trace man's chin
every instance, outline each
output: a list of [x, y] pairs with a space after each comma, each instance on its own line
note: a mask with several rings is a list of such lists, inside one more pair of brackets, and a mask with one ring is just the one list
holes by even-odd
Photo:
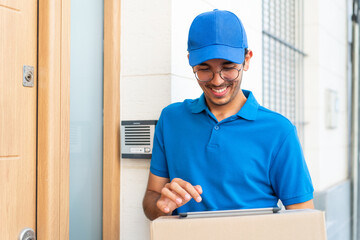
[[217, 106], [222, 106], [227, 105], [230, 101], [230, 99], [210, 99], [211, 104]]

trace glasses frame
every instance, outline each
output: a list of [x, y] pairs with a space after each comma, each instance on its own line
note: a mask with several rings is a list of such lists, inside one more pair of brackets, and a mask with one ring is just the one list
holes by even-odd
[[[194, 74], [196, 79], [200, 82], [204, 83], [212, 81], [214, 78], [216, 73], [218, 73], [222, 80], [223, 79], [225, 81], [231, 82], [238, 78], [240, 74], [240, 72], [243, 68], [242, 66], [240, 69], [233, 67], [229, 67], [231, 68], [224, 68], [219, 71], [215, 72], [211, 70], [204, 70], [200, 69], [196, 71], [193, 71]], [[237, 76], [234, 79], [230, 80], [223, 78], [223, 77], [221, 73], [224, 69], [228, 70], [233, 69], [237, 70], [238, 72]], [[200, 80], [197, 75], [198, 74], [196, 73], [200, 71], [208, 71], [213, 73], [213, 75], [211, 79], [209, 80], [203, 81], [205, 80]]]

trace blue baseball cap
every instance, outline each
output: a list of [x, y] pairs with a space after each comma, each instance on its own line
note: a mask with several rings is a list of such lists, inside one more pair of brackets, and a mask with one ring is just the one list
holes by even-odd
[[245, 50], [248, 46], [246, 32], [239, 18], [233, 13], [229, 11], [219, 10], [215, 9], [215, 10], [198, 15], [193, 21], [190, 27], [188, 39], [189, 65], [195, 66], [211, 59], [223, 59], [240, 64], [244, 62], [244, 58]]

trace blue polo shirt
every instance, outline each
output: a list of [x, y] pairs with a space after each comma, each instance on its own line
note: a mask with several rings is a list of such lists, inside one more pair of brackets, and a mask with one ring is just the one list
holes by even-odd
[[219, 122], [210, 111], [206, 104], [204, 95], [197, 99], [172, 104], [163, 109], [155, 131], [153, 150], [150, 171], [155, 175], [169, 179], [180, 178], [194, 185], [201, 185], [203, 190], [202, 202], [198, 203], [193, 199], [182, 207], [178, 208], [177, 212], [183, 212], [271, 207], [276, 207], [279, 198], [285, 206], [307, 201], [313, 199], [313, 186], [297, 134], [295, 126], [286, 118], [259, 105], [251, 92], [243, 90], [247, 100], [238, 113]]

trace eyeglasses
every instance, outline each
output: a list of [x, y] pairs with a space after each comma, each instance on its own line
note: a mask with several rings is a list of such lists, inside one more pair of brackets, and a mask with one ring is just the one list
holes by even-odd
[[214, 72], [208, 69], [200, 69], [194, 72], [196, 79], [200, 82], [208, 82], [212, 80], [214, 78], [215, 74], [215, 73], [219, 73], [219, 75], [223, 80], [228, 81], [233, 81], [238, 78], [239, 74], [242, 69], [242, 68], [239, 69], [231, 67], [232, 68], [224, 68], [221, 70], [217, 72]]

